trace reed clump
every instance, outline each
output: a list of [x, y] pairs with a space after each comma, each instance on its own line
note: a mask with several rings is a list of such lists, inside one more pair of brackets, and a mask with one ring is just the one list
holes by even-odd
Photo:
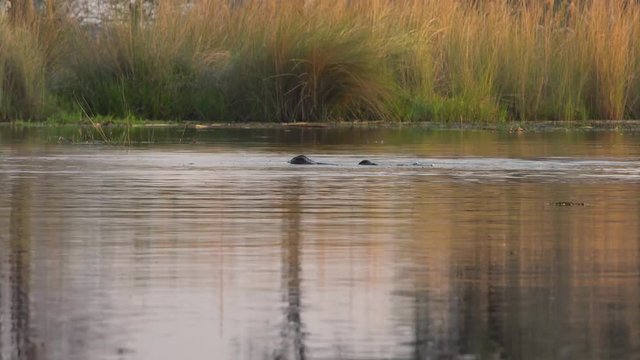
[[118, 117], [132, 116], [150, 119], [222, 119], [224, 104], [218, 79], [221, 68], [225, 66], [226, 58], [225, 52], [208, 46], [200, 39], [204, 34], [194, 32], [191, 28], [180, 23], [182, 18], [162, 9], [155, 21], [144, 24], [141, 20], [109, 23], [88, 29], [79, 26], [71, 39], [69, 55], [65, 62], [68, 67], [68, 76], [59, 82], [60, 94], [69, 102], [78, 104], [90, 115], [110, 115]]
[[11, 24], [5, 19], [0, 19], [0, 115], [1, 119], [24, 118], [42, 118], [48, 95], [45, 84], [45, 58], [44, 53], [33, 30], [26, 24]]
[[130, 7], [115, 21], [105, 21], [90, 25], [60, 9], [33, 9], [21, 17], [0, 15], [0, 116], [4, 119], [54, 117], [62, 112], [125, 117], [211, 121], [314, 121], [379, 119], [409, 121], [463, 121], [636, 119], [640, 118], [640, 6], [639, 2], [622, 0], [542, 1], [337, 0], [330, 2], [314, 0], [194, 0], [189, 2], [158, 0], [152, 8]]

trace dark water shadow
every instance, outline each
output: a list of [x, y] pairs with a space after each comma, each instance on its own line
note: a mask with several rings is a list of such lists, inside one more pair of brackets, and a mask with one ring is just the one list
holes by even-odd
[[304, 180], [300, 177], [295, 177], [283, 184], [282, 194], [285, 194], [283, 200], [283, 235], [281, 244], [282, 268], [282, 289], [284, 305], [283, 321], [281, 330], [282, 342], [281, 347], [275, 355], [275, 359], [305, 360], [306, 356], [304, 325], [302, 318], [301, 259], [303, 232], [301, 224], [302, 209], [300, 196], [304, 189]]
[[[9, 284], [8, 291], [10, 295], [6, 297], [9, 301], [10, 317], [9, 325], [10, 331], [9, 344], [0, 344], [0, 350], [8, 346], [11, 359], [22, 360], [28, 360], [39, 359], [39, 349], [30, 333], [31, 317], [30, 299], [31, 287], [31, 206], [32, 180], [25, 177], [17, 177], [10, 182], [11, 196], [10, 207], [9, 232]], [[2, 327], [7, 325], [0, 323], [0, 335], [5, 331]]]

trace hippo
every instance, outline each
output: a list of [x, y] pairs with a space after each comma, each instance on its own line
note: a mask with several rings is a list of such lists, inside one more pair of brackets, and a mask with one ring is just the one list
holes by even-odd
[[377, 164], [369, 160], [365, 160], [367, 159], [360, 161], [358, 165], [359, 165], [376, 166]]
[[299, 155], [294, 157], [289, 161], [290, 164], [303, 165], [315, 165], [320, 164], [303, 155]]
[[[312, 160], [306, 156], [304, 155], [300, 155], [293, 157], [289, 162], [290, 164], [301, 165], [335, 165], [333, 164], [318, 162]], [[377, 164], [369, 160], [364, 160], [360, 161], [358, 165], [366, 165], [373, 166], [377, 165]]]

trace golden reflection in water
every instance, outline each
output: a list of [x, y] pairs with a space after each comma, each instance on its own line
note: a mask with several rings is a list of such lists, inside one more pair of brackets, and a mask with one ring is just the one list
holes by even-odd
[[[621, 357], [638, 353], [640, 313], [637, 300], [640, 288], [638, 281], [640, 257], [637, 188], [629, 193], [629, 184], [607, 185], [605, 192], [602, 185], [538, 184], [451, 184], [445, 189], [434, 190], [432, 184], [424, 184], [421, 193], [436, 192], [445, 198], [435, 207], [430, 204], [416, 211], [421, 214], [413, 226], [415, 234], [411, 249], [416, 305], [416, 357], [421, 358], [432, 353], [432, 348], [455, 348], [457, 352], [521, 358], [527, 358], [534, 354], [544, 359], [589, 354], [595, 357]], [[549, 204], [559, 198], [587, 199], [587, 207], [557, 208]], [[440, 333], [433, 336], [434, 326], [425, 324], [445, 324], [444, 330], [434, 329]], [[449, 191], [455, 201], [445, 201]], [[430, 266], [432, 271], [420, 270]], [[473, 194], [471, 199], [462, 194]], [[428, 239], [419, 234], [430, 234]]]
[[[480, 358], [631, 358], [640, 353], [640, 238], [638, 188], [631, 182], [499, 180], [474, 181], [452, 177], [372, 169], [293, 169], [285, 165], [254, 169], [214, 166], [195, 169], [182, 166], [188, 161], [211, 160], [211, 154], [188, 154], [185, 159], [145, 153], [106, 152], [100, 164], [72, 157], [68, 159], [26, 159], [14, 166], [23, 172], [0, 175], [0, 191], [11, 195], [0, 198], [0, 226], [10, 231], [2, 236], [0, 292], [0, 354], [8, 358], [29, 359], [41, 352], [54, 359], [111, 358], [173, 358], [180, 355], [231, 358], [431, 358], [474, 354]], [[583, 201], [587, 206], [555, 207], [553, 201]], [[77, 165], [79, 172], [64, 172]]]

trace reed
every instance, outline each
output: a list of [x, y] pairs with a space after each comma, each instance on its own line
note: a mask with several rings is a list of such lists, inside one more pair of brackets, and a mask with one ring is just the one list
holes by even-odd
[[37, 38], [29, 27], [23, 24], [11, 24], [5, 19], [0, 19], [0, 115], [3, 119], [20, 118], [41, 118], [44, 114], [44, 110], [47, 97], [47, 92], [45, 84], [45, 60], [44, 53], [38, 42]]
[[234, 39], [226, 45], [232, 55], [232, 64], [225, 76], [231, 108], [241, 110], [233, 112], [235, 118], [242, 120], [305, 121], [328, 119], [365, 119], [387, 117], [386, 104], [391, 98], [396, 85], [385, 66], [390, 52], [383, 40], [372, 36], [371, 29], [346, 11], [338, 14], [322, 2], [304, 7], [292, 2], [275, 7], [256, 6], [246, 10], [248, 14], [232, 20], [236, 28], [255, 29], [245, 36]]
[[314, 121], [376, 119], [415, 121], [491, 122], [513, 120], [639, 119], [640, 113], [640, 3], [625, 0], [543, 1], [336, 0], [331, 2], [291, 0], [195, 0], [187, 3], [159, 0], [151, 15], [133, 7], [127, 19], [89, 27], [50, 9], [29, 15], [33, 22], [16, 22], [0, 16], [0, 74], [2, 79], [0, 113], [3, 118], [35, 118], [49, 116], [56, 111], [86, 111], [88, 115], [210, 121]]
[[69, 101], [77, 104], [88, 111], [90, 116], [98, 114], [122, 117], [136, 116], [152, 119], [222, 119], [224, 102], [218, 87], [218, 67], [224, 64], [225, 54], [200, 45], [198, 37], [204, 34], [189, 33], [189, 28], [181, 25], [177, 16], [168, 14], [163, 9], [157, 20], [144, 26], [134, 21], [104, 25], [97, 29], [78, 28], [73, 38], [72, 51], [66, 60], [69, 68], [68, 76], [61, 87], [61, 94]]

